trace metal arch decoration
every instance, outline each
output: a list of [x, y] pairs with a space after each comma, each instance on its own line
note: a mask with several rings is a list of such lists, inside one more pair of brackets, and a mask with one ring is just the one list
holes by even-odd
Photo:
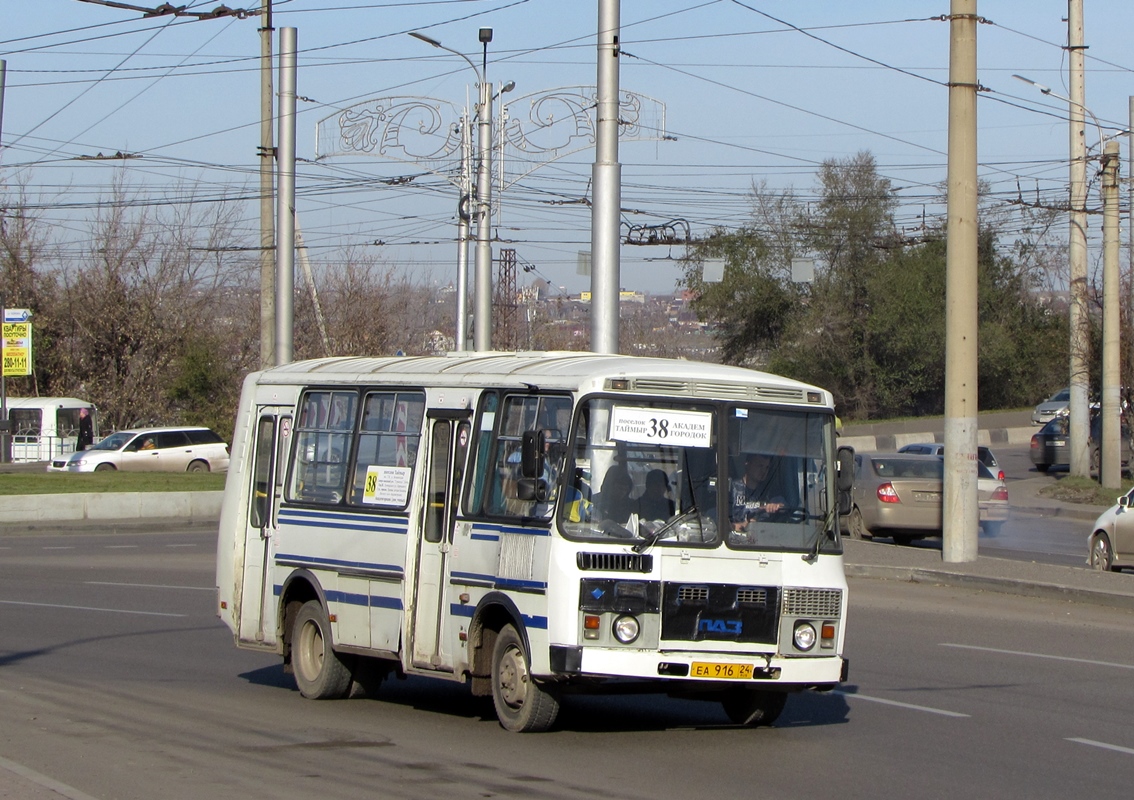
[[[595, 121], [593, 111], [597, 104], [597, 89], [593, 86], [572, 86], [538, 92], [516, 98], [508, 102], [502, 112], [501, 153], [504, 163], [504, 188], [510, 186], [543, 165], [593, 146], [596, 140]], [[622, 89], [619, 94], [619, 141], [658, 140], [665, 137], [665, 106], [660, 100]]]
[[401, 96], [371, 99], [344, 109], [319, 121], [316, 130], [316, 159], [348, 155], [372, 155], [415, 164], [459, 184], [461, 138], [460, 127], [461, 111], [454, 105], [446, 101], [429, 98]]

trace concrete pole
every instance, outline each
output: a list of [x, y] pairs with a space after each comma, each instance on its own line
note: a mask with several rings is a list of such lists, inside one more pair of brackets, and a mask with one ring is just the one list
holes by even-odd
[[280, 93], [279, 114], [278, 192], [276, 221], [278, 231], [276, 289], [276, 335], [275, 352], [277, 365], [289, 364], [293, 359], [294, 334], [293, 327], [293, 298], [295, 251], [295, 164], [296, 134], [297, 28], [282, 28], [280, 32], [279, 76]]
[[477, 221], [474, 275], [474, 348], [477, 352], [491, 350], [492, 254], [490, 231], [491, 225], [491, 171], [492, 149], [492, 85], [487, 81], [483, 69], [480, 84], [480, 103], [478, 109], [478, 144], [477, 199]]
[[597, 353], [619, 353], [620, 230], [621, 168], [618, 160], [619, 108], [619, 61], [620, 13], [619, 0], [598, 0], [596, 142], [596, 159], [592, 169], [592, 194], [591, 350]]
[[[10, 447], [11, 437], [6, 427], [0, 433], [0, 463], [9, 463], [11, 451]], [[7, 424], [8, 417], [6, 401], [7, 397], [6, 388], [6, 379], [0, 369], [0, 423]], [[6, 61], [0, 58], [0, 135], [2, 135], [2, 128], [5, 87], [6, 81]], [[2, 322], [4, 301], [0, 298], [0, 322]]]
[[946, 328], [946, 369], [944, 445], [943, 561], [950, 562], [975, 561], [978, 553], [979, 509], [977, 493], [977, 322], [978, 270], [977, 120], [976, 113], [977, 81], [977, 0], [951, 0], [948, 155], [947, 182]]
[[1070, 182], [1070, 207], [1069, 260], [1070, 275], [1069, 408], [1069, 457], [1070, 475], [1088, 477], [1090, 470], [1089, 437], [1089, 354], [1090, 344], [1087, 293], [1087, 195], [1086, 172], [1084, 54], [1083, 7], [1082, 0], [1068, 0], [1069, 108]]
[[1121, 484], [1120, 419], [1120, 319], [1119, 286], [1119, 193], [1118, 180], [1120, 155], [1117, 141], [1110, 141], [1105, 144], [1103, 157], [1102, 192], [1103, 216], [1103, 373], [1101, 404], [1102, 408], [1100, 480], [1103, 488], [1118, 489]]
[[461, 167], [460, 196], [458, 206], [458, 215], [456, 301], [455, 351], [463, 351], [467, 349], [468, 321], [468, 246], [470, 230], [470, 223], [472, 147], [471, 132], [467, 115], [463, 115], [460, 122], [461, 130]]
[[[1128, 161], [1127, 184], [1127, 224], [1128, 246], [1128, 272], [1130, 280], [1130, 298], [1128, 302], [1128, 316], [1132, 331], [1134, 331], [1134, 96], [1129, 96], [1128, 101]], [[1134, 367], [1134, 335], [1130, 343], [1132, 349], [1129, 363]], [[1134, 377], [1122, 383], [1131, 387]]]
[[275, 365], [275, 271], [274, 182], [275, 160], [273, 112], [272, 55], [272, 13], [271, 0], [263, 2], [263, 25], [259, 30], [261, 42], [260, 76], [261, 80], [261, 115], [259, 157], [260, 199], [260, 365], [262, 369]]

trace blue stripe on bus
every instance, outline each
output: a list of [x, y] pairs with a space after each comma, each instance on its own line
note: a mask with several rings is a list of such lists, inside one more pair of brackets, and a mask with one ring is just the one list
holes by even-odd
[[[352, 605], [357, 605], [365, 607], [378, 608], [390, 609], [400, 611], [404, 609], [400, 597], [370, 596], [355, 593], [333, 592], [326, 592], [325, 596], [328, 601]], [[273, 587], [273, 595], [277, 597], [282, 594], [282, 585], [276, 583]]]
[[524, 535], [545, 537], [550, 535], [550, 529], [538, 527], [529, 527], [499, 523], [489, 523], [479, 522], [473, 524], [473, 535], [479, 534], [483, 535], [504, 534]]
[[547, 582], [502, 578], [494, 575], [477, 573], [452, 571], [450, 577], [457, 580], [472, 580], [492, 583], [499, 588], [510, 588], [547, 591]]
[[[524, 624], [529, 628], [546, 630], [548, 627], [548, 618], [545, 616], [534, 616], [521, 614]], [[476, 610], [474, 606], [461, 604], [450, 604], [450, 611], [451, 615], [461, 617], [471, 618]]]
[[392, 572], [404, 577], [403, 567], [399, 565], [380, 564], [340, 559], [322, 558], [284, 553], [276, 553], [275, 558], [276, 562], [285, 561], [290, 565], [302, 565], [316, 568], [337, 567], [346, 567], [379, 571]]
[[408, 519], [400, 517], [380, 517], [356, 513], [341, 513], [300, 509], [287, 509], [281, 508], [279, 518], [281, 523], [305, 527], [314, 527], [338, 529], [349, 529], [398, 534], [406, 534], [408, 530]]

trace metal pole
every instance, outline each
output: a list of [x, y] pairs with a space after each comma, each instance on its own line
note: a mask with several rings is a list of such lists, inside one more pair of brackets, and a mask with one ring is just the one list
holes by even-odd
[[474, 287], [474, 350], [486, 351], [491, 349], [492, 255], [490, 236], [491, 221], [492, 97], [492, 86], [482, 74], [478, 120], [477, 218]]
[[[1128, 158], [1127, 187], [1127, 224], [1128, 246], [1128, 267], [1130, 294], [1130, 299], [1128, 303], [1128, 318], [1130, 322], [1130, 330], [1134, 332], [1134, 96], [1129, 96], [1128, 101]], [[1130, 336], [1132, 349], [1129, 363], [1134, 367], [1134, 336]], [[1130, 386], [1128, 381], [1125, 385]]]
[[591, 350], [598, 353], [619, 353], [620, 228], [621, 168], [618, 160], [619, 108], [620, 0], [598, 0], [596, 140], [596, 158], [592, 168], [592, 203]]
[[1105, 144], [1103, 159], [1102, 190], [1103, 216], [1103, 372], [1101, 408], [1102, 412], [1100, 478], [1102, 487], [1116, 490], [1121, 486], [1120, 419], [1120, 319], [1119, 290], [1119, 194], [1118, 179], [1120, 155], [1118, 142], [1110, 141]]
[[945, 451], [943, 539], [943, 561], [962, 562], [976, 560], [978, 551], [979, 509], [977, 494], [977, 301], [978, 291], [977, 122], [976, 113], [977, 79], [977, 0], [951, 0], [950, 25], [951, 32], [950, 55], [947, 196], [946, 311], [946, 375], [944, 437]]
[[471, 131], [468, 116], [464, 115], [461, 119], [461, 175], [458, 214], [456, 302], [455, 351], [463, 351], [467, 349], [468, 324], [468, 247], [470, 228], [470, 221], [472, 148]]
[[280, 34], [279, 76], [280, 90], [279, 117], [278, 192], [276, 215], [278, 231], [276, 289], [276, 335], [275, 352], [277, 365], [289, 364], [293, 359], [294, 332], [293, 327], [293, 301], [295, 246], [294, 230], [295, 192], [296, 93], [297, 71], [296, 55], [298, 31], [294, 28], [281, 28]]
[[274, 180], [275, 160], [273, 111], [272, 56], [272, 0], [265, 0], [262, 5], [263, 13], [263, 26], [259, 29], [261, 48], [260, 76], [261, 80], [261, 115], [259, 155], [260, 201], [260, 367], [265, 368], [275, 365], [275, 226]]
[[[7, 425], [8, 417], [6, 401], [6, 379], [3, 374], [2, 368], [0, 368], [0, 424]], [[0, 463], [10, 463], [10, 436], [6, 427], [0, 431]], [[2, 129], [4, 98], [4, 91], [6, 80], [6, 61], [0, 58], [0, 136], [2, 136]], [[4, 317], [4, 303], [0, 300], [0, 325]], [[2, 354], [2, 344], [0, 344], [0, 354]]]
[[1087, 244], [1085, 111], [1083, 5], [1081, 0], [1068, 0], [1069, 105], [1070, 185], [1070, 229], [1069, 238], [1070, 304], [1069, 380], [1070, 384], [1069, 417], [1069, 464], [1071, 475], [1087, 477], [1090, 471], [1089, 436], [1089, 352], [1090, 344], [1087, 296]]

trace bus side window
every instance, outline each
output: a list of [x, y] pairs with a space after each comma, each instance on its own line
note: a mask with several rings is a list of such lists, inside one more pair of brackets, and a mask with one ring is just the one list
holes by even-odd
[[[412, 474], [416, 463], [424, 415], [425, 399], [421, 392], [404, 392], [371, 392], [365, 397], [351, 483], [350, 500], [351, 505], [380, 505], [404, 507], [408, 499], [408, 488], [412, 482]], [[392, 475], [399, 476], [398, 484], [407, 487], [407, 495], [398, 503], [393, 503], [391, 498], [365, 497], [365, 486], [368, 473], [371, 467], [381, 468]]]
[[[353, 391], [310, 391], [301, 399], [301, 421], [295, 430], [296, 443], [295, 460], [289, 497], [294, 500], [330, 504], [340, 504], [344, 495], [351, 436], [358, 394]], [[336, 412], [333, 417], [329, 417], [328, 410], [334, 408]]]

